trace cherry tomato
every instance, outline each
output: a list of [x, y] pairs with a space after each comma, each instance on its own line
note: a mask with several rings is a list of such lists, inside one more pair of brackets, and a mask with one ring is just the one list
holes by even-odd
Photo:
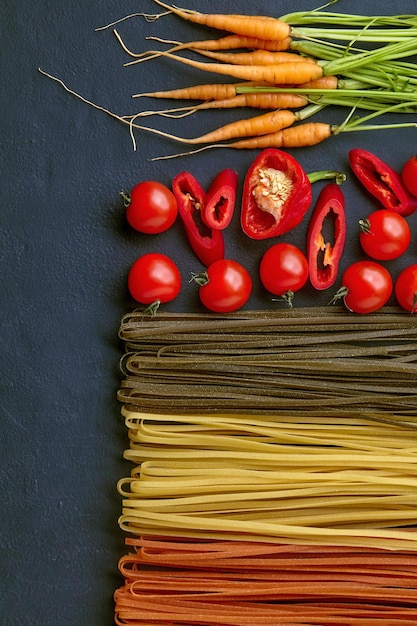
[[287, 243], [277, 243], [269, 248], [262, 257], [260, 265], [260, 278], [263, 285], [269, 292], [275, 295], [281, 296], [293, 294], [304, 286], [307, 281], [309, 275], [307, 259], [302, 251], [294, 245]]
[[374, 312], [386, 304], [391, 295], [393, 287], [392, 279], [387, 269], [380, 264], [369, 260], [363, 260], [351, 264], [345, 271], [342, 278], [342, 289], [339, 294], [343, 296], [345, 305], [352, 312], [363, 314]]
[[411, 239], [410, 227], [404, 217], [398, 213], [394, 211], [386, 209], [381, 209], [373, 212], [364, 220], [360, 220], [360, 232], [359, 237], [362, 248], [371, 258], [378, 260], [391, 260], [397, 258], [403, 254], [409, 246]]
[[177, 217], [178, 211], [177, 201], [172, 191], [164, 185], [155, 181], [144, 181], [132, 188], [130, 196], [124, 196], [126, 207], [126, 218], [129, 224], [135, 229], [143, 233], [150, 234], [155, 234], [163, 232], [169, 229], [174, 223]]
[[409, 193], [417, 197], [417, 155], [412, 155], [404, 164], [401, 173], [401, 177], [404, 185]]
[[415, 313], [417, 312], [417, 264], [413, 264], [401, 271], [396, 280], [394, 290], [396, 298], [401, 307], [410, 312]]
[[128, 275], [128, 288], [133, 298], [142, 304], [148, 305], [159, 301], [162, 303], [171, 301], [179, 294], [181, 287], [181, 276], [177, 266], [168, 256], [158, 253], [148, 253], [137, 259], [132, 266]]
[[236, 310], [243, 306], [248, 300], [251, 294], [252, 288], [252, 280], [247, 270], [240, 264], [233, 260], [225, 259], [221, 259], [212, 263], [205, 272], [206, 282], [199, 287], [199, 296], [202, 303], [206, 308], [214, 312], [224, 313]]

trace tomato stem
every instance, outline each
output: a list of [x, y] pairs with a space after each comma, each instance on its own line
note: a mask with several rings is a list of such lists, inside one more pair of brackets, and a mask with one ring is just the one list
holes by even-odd
[[291, 290], [286, 291], [281, 297], [277, 298], [272, 298], [272, 301], [285, 301], [289, 308], [293, 308], [294, 292]]
[[204, 272], [199, 272], [197, 273], [191, 272], [191, 278], [189, 282], [193, 282], [193, 281], [199, 286], [203, 286], [209, 283], [209, 279], [208, 275], [206, 271], [202, 271]]
[[362, 220], [364, 219], [360, 219], [358, 223], [360, 228], [360, 231], [365, 234], [372, 234], [370, 223], [368, 219]]
[[153, 318], [156, 317], [157, 312], [160, 306], [161, 302], [160, 300], [157, 300], [147, 306], [143, 311], [144, 316], [145, 315], [149, 315]]
[[334, 305], [338, 303], [340, 299], [341, 299], [345, 298], [349, 291], [346, 287], [342, 286], [338, 290], [334, 295], [328, 304], [330, 305], [330, 304]]
[[122, 197], [124, 206], [125, 207], [127, 208], [131, 203], [131, 198], [130, 194], [126, 194], [124, 191], [120, 192], [120, 196]]

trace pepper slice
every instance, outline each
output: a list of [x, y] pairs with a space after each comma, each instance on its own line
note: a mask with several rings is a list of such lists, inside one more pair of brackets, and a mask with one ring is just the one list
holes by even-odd
[[185, 227], [185, 231], [191, 247], [197, 258], [207, 267], [217, 260], [224, 258], [224, 240], [222, 231], [209, 228], [202, 220], [202, 213], [206, 200], [206, 193], [194, 176], [188, 172], [183, 172], [174, 177], [172, 184], [172, 189], [177, 201], [179, 214]]
[[402, 182], [401, 175], [378, 157], [372, 153], [363, 149], [356, 148], [349, 151], [349, 162], [352, 170], [358, 179], [368, 191], [372, 195], [382, 204], [384, 208], [392, 210], [404, 216], [410, 215], [417, 210], [417, 198], [414, 197], [407, 191]]
[[255, 159], [249, 168], [245, 178], [242, 197], [241, 220], [241, 226], [245, 234], [253, 239], [265, 239], [277, 236], [289, 231], [300, 223], [310, 206], [312, 199], [312, 191], [311, 184], [306, 173], [300, 164], [292, 156], [285, 152], [274, 148], [269, 148], [262, 151]]
[[202, 218], [206, 225], [211, 228], [217, 230], [222, 230], [228, 226], [232, 218], [234, 210], [235, 204], [238, 181], [238, 176], [237, 172], [231, 169], [224, 169], [218, 173], [210, 186], [206, 196], [206, 200], [202, 214]]
[[[346, 226], [345, 203], [344, 195], [339, 185], [335, 183], [328, 183], [321, 191], [318, 197], [311, 216], [307, 231], [307, 254], [309, 269], [310, 281], [313, 287], [318, 290], [324, 290], [333, 285], [337, 277], [339, 264], [344, 248], [346, 237]], [[326, 240], [324, 230], [332, 230], [332, 243]]]

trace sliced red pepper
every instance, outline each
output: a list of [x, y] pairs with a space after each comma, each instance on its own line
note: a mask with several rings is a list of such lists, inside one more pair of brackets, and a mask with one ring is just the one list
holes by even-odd
[[[344, 248], [346, 237], [346, 223], [344, 195], [339, 185], [335, 183], [331, 183], [323, 187], [316, 201], [307, 230], [307, 256], [309, 267], [310, 282], [316, 290], [324, 290], [333, 285], [337, 277], [339, 264]], [[332, 243], [326, 241], [325, 230], [331, 231]]]
[[356, 148], [349, 151], [349, 162], [352, 170], [358, 179], [368, 191], [373, 196], [382, 204], [384, 208], [395, 211], [404, 216], [410, 215], [417, 210], [417, 199], [408, 192], [403, 184], [400, 174], [387, 164], [375, 155], [363, 149]]
[[224, 169], [218, 173], [210, 186], [206, 196], [206, 202], [202, 214], [202, 218], [206, 225], [213, 229], [222, 230], [228, 226], [232, 218], [234, 210], [235, 204], [238, 181], [238, 176], [237, 172], [231, 169]]
[[274, 237], [290, 231], [301, 222], [312, 202], [312, 193], [311, 184], [306, 173], [302, 167], [290, 154], [275, 148], [269, 148], [264, 150], [255, 158], [246, 175], [243, 190], [241, 216], [241, 225], [244, 233], [253, 239], [264, 239]]
[[177, 201], [179, 213], [185, 228], [186, 234], [193, 252], [202, 263], [207, 267], [213, 262], [224, 257], [224, 240], [222, 231], [209, 228], [202, 220], [202, 212], [206, 199], [206, 193], [197, 180], [188, 172], [182, 172], [175, 177], [172, 182], [172, 189]]

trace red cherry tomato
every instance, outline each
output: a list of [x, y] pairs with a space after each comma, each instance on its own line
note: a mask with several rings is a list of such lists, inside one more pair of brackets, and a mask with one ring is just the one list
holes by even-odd
[[128, 288], [133, 298], [142, 304], [148, 305], [159, 301], [162, 303], [171, 301], [179, 294], [181, 287], [181, 276], [177, 265], [168, 257], [159, 253], [148, 253], [137, 259], [130, 269], [128, 276]]
[[373, 211], [365, 220], [360, 220], [360, 232], [359, 237], [362, 248], [371, 258], [378, 260], [391, 260], [397, 258], [403, 254], [409, 246], [411, 239], [410, 227], [404, 217], [395, 211], [385, 209]]
[[243, 306], [249, 299], [252, 289], [252, 280], [247, 270], [236, 261], [227, 259], [221, 259], [214, 262], [207, 268], [206, 273], [207, 281], [199, 287], [199, 296], [202, 303], [206, 308], [214, 312], [224, 313], [236, 310]]
[[417, 155], [412, 155], [404, 164], [401, 173], [401, 177], [404, 185], [409, 193], [416, 197], [417, 197]]
[[282, 296], [292, 293], [293, 294], [304, 286], [307, 281], [309, 273], [307, 260], [304, 254], [300, 249], [293, 245], [288, 243], [277, 243], [269, 248], [262, 257], [260, 265], [260, 278], [263, 285], [269, 292], [275, 295]]
[[401, 307], [410, 312], [415, 313], [417, 312], [417, 264], [413, 264], [401, 271], [396, 280], [394, 290], [396, 298]]
[[386, 304], [391, 295], [393, 287], [392, 279], [387, 269], [380, 264], [373, 261], [364, 260], [355, 262], [346, 269], [342, 278], [342, 286], [341, 295], [343, 295], [345, 305], [352, 312], [363, 314], [374, 312]]
[[169, 229], [175, 222], [178, 212], [178, 208], [176, 199], [172, 191], [164, 185], [155, 181], [144, 181], [135, 186], [131, 191], [130, 196], [125, 197], [126, 209], [126, 218], [129, 224], [135, 229], [143, 233], [150, 234], [155, 234], [163, 232]]

